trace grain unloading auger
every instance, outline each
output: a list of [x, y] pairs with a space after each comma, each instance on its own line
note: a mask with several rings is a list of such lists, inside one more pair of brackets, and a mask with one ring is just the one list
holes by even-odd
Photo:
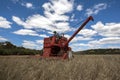
[[69, 46], [70, 41], [74, 38], [83, 27], [91, 20], [93, 21], [93, 17], [91, 16], [89, 17], [85, 20], [85, 21], [75, 32], [68, 40], [65, 36], [64, 38], [64, 35], [61, 36], [55, 31], [53, 36], [45, 38], [44, 39], [43, 51], [43, 55], [42, 56], [46, 58], [53, 57], [65, 59], [72, 57], [72, 51], [70, 47]]

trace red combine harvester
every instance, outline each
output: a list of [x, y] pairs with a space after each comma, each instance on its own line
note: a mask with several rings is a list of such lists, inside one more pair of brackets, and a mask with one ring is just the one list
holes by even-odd
[[65, 59], [73, 57], [72, 56], [72, 51], [70, 47], [69, 48], [69, 43], [77, 34], [91, 19], [93, 22], [93, 17], [91, 16], [89, 17], [88, 17], [84, 23], [78, 28], [80, 29], [77, 29], [75, 33], [68, 39], [65, 37], [63, 36], [65, 35], [60, 36], [56, 31], [54, 31], [54, 35], [50, 37], [44, 38], [43, 53], [42, 57], [47, 58], [52, 57]]

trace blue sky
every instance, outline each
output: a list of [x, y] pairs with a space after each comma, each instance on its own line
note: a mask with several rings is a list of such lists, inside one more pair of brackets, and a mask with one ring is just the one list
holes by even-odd
[[36, 49], [42, 49], [44, 36], [45, 37], [52, 36], [54, 30], [60, 33], [65, 33], [66, 38], [69, 38], [74, 32], [84, 21], [90, 15], [94, 17], [94, 22], [90, 21], [85, 27], [82, 31], [80, 31], [78, 35], [70, 42], [70, 46], [72, 47], [73, 51], [77, 51], [89, 49], [104, 48], [120, 48], [120, 4], [119, 6], [120, 1], [118, 0], [1, 0], [0, 3], [0, 42], [7, 41], [9, 41], [18, 46], [22, 46], [27, 48]]

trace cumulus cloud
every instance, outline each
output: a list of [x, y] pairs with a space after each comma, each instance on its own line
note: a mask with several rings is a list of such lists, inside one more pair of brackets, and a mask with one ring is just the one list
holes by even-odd
[[35, 49], [39, 50], [42, 49], [42, 45], [41, 45], [36, 42], [32, 41], [24, 40], [22, 44], [23, 47], [31, 49]]
[[25, 22], [20, 19], [19, 17], [13, 16], [12, 19], [14, 21], [19, 25], [24, 27], [26, 29], [43, 29], [53, 32], [53, 31], [62, 32], [68, 30], [69, 30], [69, 24], [66, 22], [61, 22], [52, 24], [54, 23], [50, 20], [38, 14], [37, 14], [29, 17], [28, 18]]
[[[79, 35], [75, 37], [71, 40], [71, 43], [75, 43], [79, 41], [88, 41], [94, 39], [92, 37], [88, 37], [80, 36]], [[67, 34], [63, 36], [67, 37], [68, 40], [72, 35], [67, 35]]]
[[52, 22], [59, 21], [63, 22], [64, 21], [68, 21], [69, 19], [69, 17], [65, 15], [60, 15], [55, 13], [45, 12], [45, 14], [46, 18], [52, 21]]
[[21, 29], [17, 31], [12, 32], [15, 34], [22, 35], [36, 36], [41, 37], [49, 37], [45, 34], [38, 34], [36, 31], [27, 29]]
[[86, 37], [90, 37], [95, 36], [97, 32], [95, 30], [89, 29], [82, 29], [78, 34], [83, 36]]
[[88, 45], [83, 43], [78, 43], [80, 44], [77, 43], [73, 43], [75, 44], [70, 45], [74, 47], [83, 46], [81, 47], [86, 46], [88, 47]]
[[11, 24], [13, 23], [10, 22], [5, 18], [1, 16], [0, 17], [0, 28], [11, 28]]
[[26, 7], [29, 8], [33, 8], [33, 4], [31, 3], [26, 3]]
[[41, 34], [38, 36], [45, 38], [46, 37], [50, 37], [45, 34]]
[[89, 37], [78, 36], [76, 37], [70, 42], [74, 43], [80, 41], [86, 41], [93, 40], [93, 38]]
[[80, 51], [90, 49], [89, 44], [85, 43], [80, 43], [76, 42], [69, 45], [73, 48], [71, 49], [75, 51]]
[[25, 8], [29, 8], [33, 9], [34, 8], [32, 3], [27, 2], [25, 3], [21, 3], [21, 5], [27, 7]]
[[73, 0], [49, 0], [51, 1], [44, 4], [43, 5], [42, 7], [46, 10], [45, 11], [49, 12], [53, 12], [60, 15], [63, 14], [67, 13], [73, 10]]
[[36, 43], [41, 44], [43, 44], [43, 40], [36, 40]]
[[108, 38], [103, 38], [98, 41], [100, 44], [120, 44], [120, 37], [106, 37]]
[[120, 23], [106, 23], [104, 24], [100, 21], [99, 20], [96, 24], [91, 26], [94, 30], [98, 32], [99, 35], [106, 37], [118, 37], [119, 36], [120, 38]]
[[35, 36], [39, 36], [35, 31], [26, 29], [21, 29], [19, 30], [12, 33], [14, 33], [20, 35], [28, 35]]
[[83, 6], [82, 5], [78, 5], [76, 9], [79, 11], [83, 10]]
[[9, 41], [7, 39], [1, 36], [0, 37], [0, 42], [7, 41]]
[[14, 16], [12, 17], [13, 21], [14, 21], [19, 25], [23, 26], [24, 28], [31, 29], [36, 28], [40, 28], [48, 30], [52, 28], [51, 26], [48, 26], [52, 24], [52, 22], [48, 19], [38, 14], [30, 16], [29, 16], [25, 22], [23, 21], [18, 17]]
[[26, 21], [21, 20], [19, 17], [15, 16], [12, 17], [13, 21], [17, 23], [17, 24], [22, 26], [27, 29], [42, 29], [53, 32], [54, 31], [61, 32], [59, 33], [65, 32], [70, 30], [70, 27], [68, 22], [69, 20], [69, 16], [66, 15], [66, 13], [68, 13], [72, 11], [73, 9], [73, 0], [50, 0], [50, 2], [45, 3], [41, 6], [44, 8], [44, 16], [39, 14], [35, 14], [31, 16], [29, 16], [26, 20]]
[[[105, 25], [104, 24], [102, 24], [102, 22], [98, 22], [97, 25], [95, 25], [94, 26], [92, 25], [92, 28], [93, 28], [92, 32], [91, 31], [88, 31], [86, 29], [85, 30], [83, 29], [83, 33], [82, 33], [82, 30], [80, 34], [84, 36], [84, 35], [87, 35], [87, 38], [92, 37], [92, 36], [96, 35], [96, 36], [101, 36], [100, 38], [96, 39], [94, 38], [88, 39], [86, 43], [79, 43], [78, 41], [81, 41], [82, 39], [79, 39], [79, 37], [77, 37], [75, 39], [73, 39], [73, 43], [71, 44], [72, 48], [74, 48], [75, 51], [79, 51], [78, 49], [76, 49], [76, 47], [79, 48], [80, 50], [85, 50], [85, 49], [96, 49], [96, 48], [120, 48], [120, 35], [119, 35], [120, 33], [119, 33], [119, 27], [118, 27], [118, 23], [117, 23], [117, 28], [115, 23], [106, 23]], [[86, 32], [86, 34], [82, 34]], [[86, 39], [83, 37], [83, 39]], [[88, 36], [87, 34], [89, 34]], [[84, 32], [84, 31], [86, 31]], [[96, 32], [97, 32], [97, 33]], [[85, 41], [85, 40], [84, 40]], [[74, 47], [75, 47], [75, 48]]]
[[105, 48], [120, 48], [120, 37], [105, 37], [107, 38], [102, 38], [97, 40], [93, 40], [95, 39], [89, 41], [89, 39], [87, 43], [84, 43], [74, 42], [69, 45], [73, 48], [74, 51], [86, 50], [87, 49], [92, 49]]
[[94, 4], [93, 8], [88, 8], [86, 11], [86, 15], [89, 16], [94, 14], [94, 15], [98, 14], [101, 10], [103, 10], [107, 8], [107, 4], [105, 3], [100, 3], [95, 5]]
[[24, 21], [22, 21], [19, 17], [13, 16], [12, 17], [13, 22], [14, 21], [19, 25], [25, 26], [23, 25], [25, 25]]
[[112, 48], [117, 46], [117, 48], [120, 48], [119, 44], [120, 46], [120, 37], [105, 37], [107, 38], [102, 38], [98, 40], [95, 40], [88, 42], [90, 48], [106, 48], [104, 47], [108, 48]]

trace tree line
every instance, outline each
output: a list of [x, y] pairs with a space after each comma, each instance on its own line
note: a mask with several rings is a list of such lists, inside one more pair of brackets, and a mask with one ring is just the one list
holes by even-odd
[[42, 50], [29, 49], [22, 47], [18, 47], [14, 45], [10, 42], [6, 41], [7, 42], [0, 42], [0, 55], [30, 55], [41, 54], [42, 52]]
[[117, 49], [93, 49], [82, 51], [78, 51], [74, 53], [78, 54], [106, 54], [104, 55], [109, 54], [120, 54], [120, 48], [115, 48]]

